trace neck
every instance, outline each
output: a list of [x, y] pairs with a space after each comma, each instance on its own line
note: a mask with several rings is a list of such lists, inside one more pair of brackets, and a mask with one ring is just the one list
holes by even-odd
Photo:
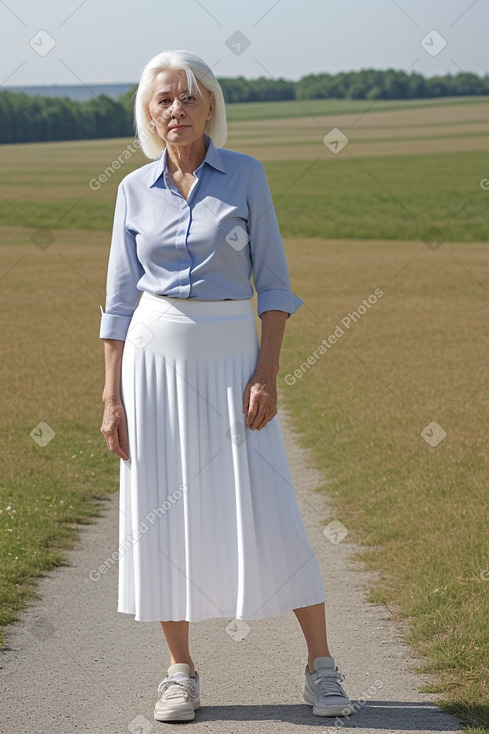
[[192, 173], [203, 161], [206, 154], [206, 150], [203, 136], [189, 145], [181, 145], [167, 144], [167, 166], [170, 172]]

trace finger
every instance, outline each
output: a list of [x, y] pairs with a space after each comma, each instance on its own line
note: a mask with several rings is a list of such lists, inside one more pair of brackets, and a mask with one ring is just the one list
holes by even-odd
[[242, 412], [246, 414], [248, 412], [250, 399], [250, 384], [248, 383], [245, 388], [243, 398], [243, 408]]
[[118, 446], [113, 447], [112, 452], [113, 453], [119, 457], [124, 460], [127, 460], [127, 456], [118, 444]]
[[252, 394], [250, 400], [247, 413], [247, 417], [245, 421], [245, 425], [249, 428], [254, 428], [253, 424], [256, 419], [259, 409], [259, 398], [256, 394]]
[[119, 446], [122, 452], [119, 454], [123, 460], [129, 460], [129, 444], [127, 426], [126, 420], [125, 419], [121, 421], [118, 433]]
[[117, 434], [117, 430], [113, 430], [105, 432], [105, 437], [108, 449], [113, 453], [118, 454], [119, 446]]
[[258, 397], [255, 402], [256, 411], [252, 420], [250, 423], [249, 427], [253, 430], [258, 428], [266, 417], [267, 413], [267, 406], [269, 403], [267, 398], [262, 396], [261, 398]]
[[127, 432], [125, 432], [124, 427], [121, 423], [117, 429], [114, 434], [112, 438], [112, 446], [111, 451], [122, 459], [127, 461], [129, 457], [128, 448]]
[[264, 418], [257, 430], [261, 430], [267, 425], [268, 425], [275, 416], [277, 413], [277, 411], [273, 409], [273, 408], [270, 404], [268, 407], [267, 413]]
[[118, 427], [113, 429], [105, 429], [101, 430], [105, 438], [108, 450], [122, 458], [121, 453], [121, 448], [119, 444]]
[[277, 413], [277, 409], [273, 402], [267, 402], [264, 414], [260, 423], [258, 423], [260, 416], [258, 415], [255, 422], [255, 426], [257, 430], [261, 430], [274, 418]]

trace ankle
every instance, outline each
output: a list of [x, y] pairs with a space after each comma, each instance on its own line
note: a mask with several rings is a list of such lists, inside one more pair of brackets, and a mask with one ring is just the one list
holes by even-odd
[[195, 668], [193, 663], [194, 662], [188, 659], [182, 659], [176, 660], [172, 658], [171, 659], [171, 663], [169, 664], [173, 665], [179, 663], [185, 663], [189, 665], [190, 669], [190, 676], [194, 676], [195, 672]]
[[[309, 671], [311, 674], [315, 672], [314, 661], [315, 658], [311, 658], [313, 659], [308, 659], [308, 667]], [[327, 654], [322, 656], [323, 657], [332, 657], [331, 652], [330, 654], [329, 650]]]

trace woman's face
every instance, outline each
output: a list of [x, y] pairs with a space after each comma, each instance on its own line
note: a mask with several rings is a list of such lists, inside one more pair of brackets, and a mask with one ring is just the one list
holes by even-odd
[[202, 93], [202, 97], [197, 93], [190, 95], [188, 91], [186, 74], [184, 70], [166, 70], [159, 73], [155, 80], [151, 98], [148, 105], [149, 116], [156, 126], [155, 128], [158, 134], [167, 144], [180, 145], [188, 145], [201, 138], [203, 134], [206, 122], [211, 119], [214, 108], [214, 102], [213, 95], [204, 86], [199, 83], [199, 88]]

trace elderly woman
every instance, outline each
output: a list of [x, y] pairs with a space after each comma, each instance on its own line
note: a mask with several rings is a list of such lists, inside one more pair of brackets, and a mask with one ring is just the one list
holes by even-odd
[[[137, 621], [160, 621], [172, 661], [160, 686], [154, 716], [161, 721], [191, 721], [200, 705], [200, 680], [188, 648], [189, 623], [214, 617], [255, 620], [293, 610], [304, 634], [308, 651], [303, 698], [318, 716], [347, 715], [352, 708], [327, 644], [323, 586], [319, 567], [299, 515], [277, 412], [276, 380], [285, 322], [304, 302], [290, 291], [287, 264], [264, 168], [254, 157], [222, 148], [227, 134], [223, 94], [212, 70], [198, 57], [186, 51], [165, 51], [149, 61], [142, 74], [135, 101], [135, 123], [143, 152], [153, 161], [126, 175], [118, 187], [107, 276], [106, 310], [102, 312], [100, 336], [104, 341], [106, 373], [102, 430], [109, 450], [120, 457], [120, 546], [118, 611], [134, 615]], [[259, 345], [252, 305], [251, 275], [257, 294], [257, 311], [262, 323]]]

